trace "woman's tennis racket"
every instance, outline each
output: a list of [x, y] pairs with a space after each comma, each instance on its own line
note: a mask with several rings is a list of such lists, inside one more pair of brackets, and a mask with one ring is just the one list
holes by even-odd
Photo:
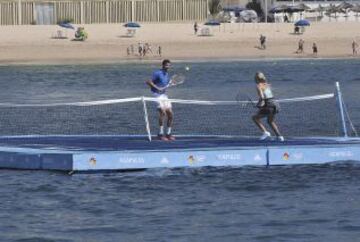
[[236, 100], [239, 104], [241, 103], [243, 107], [249, 105], [249, 103], [252, 107], [256, 108], [256, 102], [253, 101], [247, 93], [246, 98], [247, 96], [247, 101], [245, 104], [244, 101], [242, 98], [243, 96], [241, 92], [239, 91], [237, 94], [235, 100], [236, 98]]

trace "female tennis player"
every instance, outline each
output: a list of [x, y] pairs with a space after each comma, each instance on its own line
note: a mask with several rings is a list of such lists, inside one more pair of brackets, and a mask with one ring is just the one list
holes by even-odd
[[[145, 82], [150, 86], [150, 87], [153, 94], [157, 100], [159, 113], [159, 132], [158, 136], [160, 140], [166, 141], [171, 140], [175, 140], [175, 137], [171, 134], [173, 122], [173, 114], [171, 102], [168, 100], [168, 96], [166, 94], [166, 90], [169, 86], [171, 81], [169, 75], [168, 71], [171, 66], [170, 60], [166, 59], [162, 61], [162, 68], [153, 72], [152, 79]], [[164, 134], [164, 120], [166, 115], [167, 117], [167, 131], [165, 136]]]
[[261, 72], [257, 72], [255, 76], [256, 87], [259, 98], [259, 100], [256, 106], [259, 108], [258, 112], [252, 117], [257, 126], [263, 131], [263, 135], [260, 138], [260, 140], [264, 140], [271, 136], [270, 132], [268, 132], [264, 126], [261, 121], [262, 118], [267, 117], [268, 124], [270, 125], [277, 137], [278, 141], [284, 141], [284, 137], [280, 133], [278, 128], [274, 120], [276, 115], [279, 111], [279, 106], [275, 100], [270, 86], [267, 82], [265, 75]]

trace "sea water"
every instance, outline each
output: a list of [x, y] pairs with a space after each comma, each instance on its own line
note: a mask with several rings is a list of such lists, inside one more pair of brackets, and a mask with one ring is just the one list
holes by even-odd
[[[102, 174], [76, 174], [72, 176], [53, 172], [0, 170], [0, 241], [198, 241], [356, 241], [360, 235], [360, 211], [359, 207], [360, 193], [360, 166], [350, 161], [337, 164], [269, 167], [156, 169], [138, 172]], [[187, 79], [183, 85], [172, 89], [169, 94], [173, 98], [209, 100], [233, 100], [237, 94], [256, 96], [253, 79], [256, 71], [263, 71], [271, 83], [277, 98], [289, 98], [334, 92], [336, 80], [340, 82], [345, 101], [355, 127], [360, 127], [360, 77], [359, 60], [307, 60], [232, 61], [216, 62], [174, 62], [172, 73], [186, 73]], [[150, 96], [144, 81], [150, 78], [153, 70], [160, 67], [158, 63], [132, 64], [45, 66], [0, 66], [0, 103], [43, 103], [87, 101], [123, 98], [138, 96]]]

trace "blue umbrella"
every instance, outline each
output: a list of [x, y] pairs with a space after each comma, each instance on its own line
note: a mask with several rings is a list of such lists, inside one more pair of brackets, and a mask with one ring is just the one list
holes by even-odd
[[140, 28], [141, 27], [140, 24], [139, 24], [135, 22], [129, 22], [125, 24], [124, 23], [124, 27], [129, 28]]
[[295, 26], [301, 26], [299, 27], [306, 26], [310, 26], [310, 22], [308, 20], [304, 19], [300, 20], [295, 23]]
[[75, 27], [72, 25], [70, 24], [72, 23], [67, 22], [60, 22], [58, 25], [62, 27], [70, 29], [74, 29], [75, 31]]
[[230, 11], [239, 12], [247, 9], [245, 7], [237, 6], [227, 6], [229, 7], [225, 7], [221, 10], [226, 11]]
[[207, 21], [204, 25], [213, 26], [219, 26], [221, 23], [219, 21], [215, 20], [211, 20]]

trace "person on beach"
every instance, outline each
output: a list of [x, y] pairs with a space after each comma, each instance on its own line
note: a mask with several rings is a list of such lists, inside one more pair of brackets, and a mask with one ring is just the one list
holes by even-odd
[[285, 13], [284, 17], [284, 21], [283, 19], [284, 23], [288, 23], [289, 21], [288, 17]]
[[266, 49], [266, 36], [265, 36], [261, 34], [260, 37], [259, 41], [260, 39], [260, 48], [264, 50]]
[[162, 48], [159, 44], [158, 49], [158, 54], [160, 58], [162, 55]]
[[194, 33], [196, 36], [198, 31], [198, 27], [199, 27], [197, 22], [195, 22], [193, 27], [194, 29]]
[[88, 37], [88, 35], [84, 28], [85, 27], [78, 27], [75, 33], [75, 40], [85, 41]]
[[317, 45], [314, 41], [312, 48], [314, 57], [317, 57], [318, 50]]
[[[168, 71], [171, 66], [170, 60], [166, 59], [162, 61], [162, 68], [153, 72], [152, 79], [147, 81], [146, 82], [150, 88], [154, 96], [157, 100], [158, 106], [157, 106], [159, 113], [159, 128], [158, 139], [165, 141], [171, 141], [176, 139], [172, 134], [173, 116], [172, 106], [170, 102], [166, 93], [166, 90], [170, 83], [170, 79]], [[166, 116], [167, 118], [167, 131], [165, 135], [164, 131], [164, 121]]]
[[263, 124], [262, 125], [261, 119], [267, 117], [267, 121], [270, 126], [276, 135], [278, 141], [284, 141], [284, 137], [281, 135], [279, 130], [274, 120], [276, 115], [279, 111], [279, 104], [275, 101], [274, 96], [272, 92], [270, 84], [267, 81], [265, 75], [261, 72], [257, 72], [255, 75], [256, 88], [259, 99], [257, 105], [258, 111], [252, 118], [255, 123], [260, 129], [263, 133], [259, 140], [264, 140], [271, 136], [270, 131], [269, 133]]
[[304, 53], [304, 40], [302, 39], [300, 39], [298, 43], [298, 48], [296, 52], [297, 54], [302, 53]]
[[139, 42], [138, 45], [138, 52], [140, 59], [142, 57], [143, 53], [143, 47], [142, 43]]
[[354, 40], [353, 39], [352, 46], [352, 51], [354, 56], [357, 55], [357, 51], [358, 45], [356, 41]]

